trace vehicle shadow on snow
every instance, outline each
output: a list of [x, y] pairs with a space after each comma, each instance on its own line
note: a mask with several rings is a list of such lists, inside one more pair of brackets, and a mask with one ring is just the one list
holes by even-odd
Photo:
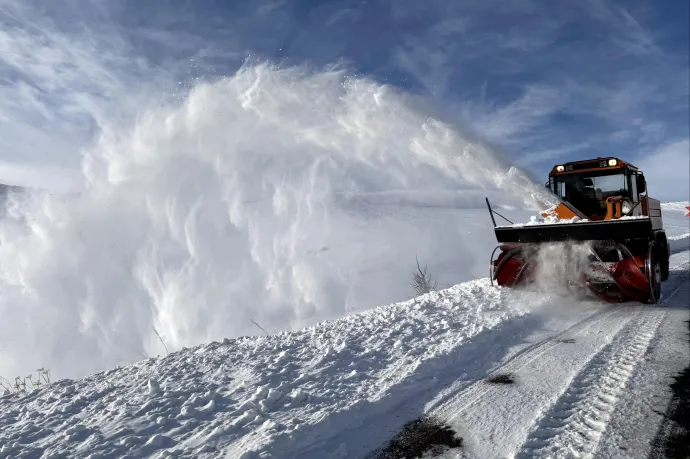
[[652, 443], [652, 449], [648, 459], [684, 459], [690, 457], [690, 365], [673, 378], [673, 383], [670, 385], [673, 395], [664, 415], [664, 419]]
[[[361, 457], [383, 459], [400, 458], [431, 457], [449, 449], [462, 447], [462, 432], [454, 432], [441, 420], [429, 417], [425, 414], [431, 403], [438, 407], [454, 394], [479, 381], [495, 384], [517, 384], [515, 375], [509, 375], [496, 381], [487, 380], [494, 370], [501, 365], [512, 348], [530, 343], [526, 340], [532, 333], [543, 328], [544, 321], [539, 314], [526, 314], [506, 321], [495, 328], [484, 330], [450, 353], [425, 361], [412, 378], [393, 387], [385, 397], [371, 404], [364, 410], [349, 415], [360, 416], [362, 421], [359, 427], [341, 432], [321, 443], [299, 453], [299, 457], [306, 459], [332, 457], [337, 446], [344, 444], [347, 450], [347, 457]], [[442, 394], [451, 384], [457, 384], [452, 393]]]
[[[669, 386], [673, 395], [664, 413], [664, 418], [658, 429], [652, 444], [652, 448], [649, 455], [649, 459], [684, 459], [690, 457], [690, 364], [674, 377]], [[676, 273], [676, 277], [687, 281], [675, 288], [690, 288], [687, 279], [688, 275], [687, 271]], [[680, 301], [671, 306], [690, 310], [686, 302]], [[686, 320], [688, 328], [687, 340], [690, 346], [690, 320]]]
[[657, 305], [645, 305], [645, 307], [653, 308], [654, 307], [658, 307], [670, 309], [686, 309], [689, 307], [682, 301], [672, 301], [673, 297], [677, 295], [680, 289], [688, 288], [689, 273], [688, 269], [690, 268], [687, 263], [670, 270], [668, 279], [661, 284], [661, 304]]
[[674, 255], [682, 252], [690, 250], [690, 238], [682, 238], [684, 239], [673, 240], [669, 241], [670, 255]]

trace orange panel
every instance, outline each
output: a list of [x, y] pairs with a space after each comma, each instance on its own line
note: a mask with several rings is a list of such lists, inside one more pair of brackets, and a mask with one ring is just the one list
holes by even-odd
[[540, 214], [545, 218], [550, 216], [554, 216], [560, 219], [571, 219], [578, 216], [573, 212], [566, 206], [562, 203], [559, 203], [557, 207], [549, 213], [543, 212]]

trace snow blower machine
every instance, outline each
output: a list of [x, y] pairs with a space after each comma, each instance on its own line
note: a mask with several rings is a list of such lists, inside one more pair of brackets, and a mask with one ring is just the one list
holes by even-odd
[[[597, 158], [553, 166], [546, 186], [558, 199], [556, 205], [526, 224], [514, 224], [491, 208], [490, 201], [486, 199], [498, 244], [491, 256], [491, 282], [501, 286], [514, 287], [528, 285], [540, 276], [540, 270], [551, 269], [547, 264], [540, 266], [544, 258], [540, 253], [548, 246], [559, 245], [565, 248], [562, 263], [570, 264], [568, 247], [576, 246], [580, 249], [575, 277], [567, 282], [570, 290], [573, 284], [586, 292], [590, 291], [603, 300], [616, 303], [631, 301], [654, 304], [660, 302], [661, 282], [668, 278], [670, 250], [663, 227], [660, 201], [648, 196], [645, 177], [636, 166], [616, 158]], [[494, 215], [504, 218], [511, 225], [498, 227]]]

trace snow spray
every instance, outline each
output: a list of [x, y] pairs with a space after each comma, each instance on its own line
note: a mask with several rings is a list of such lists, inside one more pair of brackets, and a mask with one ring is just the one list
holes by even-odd
[[[165, 352], [205, 342], [246, 334], [263, 333], [255, 324], [272, 333], [344, 315], [352, 308], [361, 309], [412, 297], [409, 283], [416, 253], [429, 268], [440, 267], [459, 282], [471, 269], [485, 273], [486, 254], [494, 243], [483, 196], [496, 196], [502, 203], [532, 208], [543, 187], [533, 184], [490, 149], [467, 140], [450, 125], [431, 117], [419, 100], [369, 79], [348, 77], [343, 71], [315, 71], [301, 67], [280, 68], [267, 64], [251, 64], [227, 78], [196, 84], [182, 102], [143, 102], [135, 117], [100, 122], [97, 139], [82, 157], [83, 190], [68, 197], [39, 192], [13, 205], [0, 226], [0, 374], [9, 377], [45, 366], [56, 377], [75, 377]], [[367, 207], [353, 198], [392, 192], [416, 196], [416, 206]], [[425, 195], [437, 197], [446, 192], [451, 206], [435, 220], [421, 212]], [[463, 224], [464, 209], [482, 209], [468, 219]]]

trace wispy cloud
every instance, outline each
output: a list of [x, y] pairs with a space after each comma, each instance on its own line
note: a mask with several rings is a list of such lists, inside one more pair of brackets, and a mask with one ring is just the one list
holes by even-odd
[[650, 195], [660, 200], [690, 200], [690, 182], [687, 177], [690, 170], [690, 139], [679, 140], [664, 144], [649, 154], [641, 157], [638, 165], [645, 173], [649, 186]]
[[[590, 0], [583, 2], [559, 2], [558, 6], [539, 0], [522, 0], [518, 2], [487, 2], [468, 4], [432, 2], [424, 19], [432, 24], [423, 32], [409, 37], [397, 47], [396, 58], [402, 67], [431, 94], [447, 105], [452, 105], [456, 116], [479, 133], [513, 154], [518, 164], [545, 171], [554, 160], [612, 153], [636, 160], [674, 140], [681, 142], [688, 137], [688, 48], [680, 31], [672, 41], [670, 29], [684, 27], [673, 13], [638, 2], [620, 2], [605, 0]], [[401, 5], [401, 18], [419, 13], [411, 7]], [[444, 27], [458, 17], [455, 28]]]
[[159, 96], [192, 77], [219, 76], [233, 72], [247, 56], [267, 57], [285, 64], [346, 62], [354, 70], [394, 85], [430, 96], [467, 130], [475, 132], [513, 156], [517, 163], [543, 172], [553, 160], [597, 154], [624, 153], [635, 158], [661, 148], [666, 142], [687, 139], [689, 103], [687, 27], [683, 11], [639, 1], [599, 0], [552, 2], [537, 0], [466, 2], [431, 0], [422, 5], [408, 2], [338, 0], [324, 4], [302, 1], [263, 0], [234, 2], [230, 5], [190, 2], [161, 5], [141, 2], [69, 1], [59, 6], [27, 0], [3, 0], [0, 9], [0, 160], [48, 163], [76, 168], [80, 149], [90, 141], [100, 121], [133, 92], [149, 86]]
[[128, 93], [151, 83], [172, 80], [171, 75], [162, 67], [154, 67], [135, 50], [125, 35], [120, 32], [117, 26], [105, 20], [79, 21], [90, 16], [98, 17], [99, 3], [65, 3], [63, 14], [73, 13], [72, 22], [63, 23], [29, 1], [6, 0], [0, 3], [0, 117], [0, 159], [8, 163], [28, 163], [73, 169], [78, 167], [81, 149], [89, 144], [98, 124], [114, 101], [118, 101]]
[[5, 160], [20, 161], [47, 160], [59, 163], [75, 156], [70, 150], [80, 148], [92, 127], [90, 120], [97, 112], [100, 101], [114, 95], [122, 84], [116, 74], [119, 42], [110, 42], [109, 46], [99, 47], [91, 40], [67, 35], [57, 30], [50, 19], [39, 15], [27, 4], [20, 2], [3, 2], [0, 16], [3, 26], [0, 30], [0, 77], [3, 81], [0, 87], [0, 116], [4, 121], [0, 127], [0, 153]]
[[634, 55], [661, 54], [661, 50], [656, 45], [652, 33], [643, 26], [631, 13], [628, 9], [621, 5], [617, 5], [613, 2], [605, 0], [589, 0], [582, 3], [585, 13], [599, 22], [601, 26], [610, 30], [611, 43], [618, 45], [624, 51]]

